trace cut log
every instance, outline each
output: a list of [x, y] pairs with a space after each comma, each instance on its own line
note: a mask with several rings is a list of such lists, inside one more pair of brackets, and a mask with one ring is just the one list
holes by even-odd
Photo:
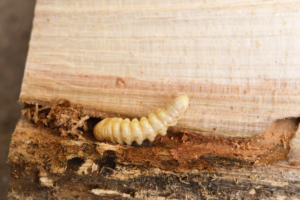
[[[300, 198], [300, 162], [299, 149], [300, 143], [299, 128], [300, 72], [298, 54], [300, 47], [298, 34], [300, 9], [300, 3], [296, 1], [273, 0], [227, 1], [187, 1], [183, 0], [165, 1], [136, 0], [130, 1], [93, 0], [85, 1], [60, 0], [39, 0], [37, 4], [29, 52], [19, 101], [24, 103], [23, 115], [13, 135], [9, 154], [10, 178], [9, 199], [131, 199], [269, 199]], [[163, 107], [176, 97], [186, 93], [190, 99], [189, 107], [176, 126], [169, 129], [166, 137], [158, 136], [152, 143], [147, 140], [140, 146], [135, 143], [131, 146], [100, 142], [95, 139], [92, 132], [95, 123], [106, 117], [114, 116], [136, 118], [148, 115]]]

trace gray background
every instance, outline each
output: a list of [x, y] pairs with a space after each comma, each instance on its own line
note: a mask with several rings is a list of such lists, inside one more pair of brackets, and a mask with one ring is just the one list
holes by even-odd
[[17, 122], [20, 117], [20, 113], [22, 106], [18, 101], [22, 80], [27, 54], [32, 24], [35, 2], [35, 0], [0, 0], [0, 153], [0, 199], [3, 200], [7, 199], [7, 191], [9, 179], [8, 166], [6, 163], [11, 137]]

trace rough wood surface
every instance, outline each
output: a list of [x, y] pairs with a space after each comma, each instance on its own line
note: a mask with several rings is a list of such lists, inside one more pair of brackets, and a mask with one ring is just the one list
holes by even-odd
[[222, 1], [189, 1], [183, 0], [165, 1], [137, 0], [129, 1], [94, 0], [84, 1], [62, 0], [39, 0], [37, 3], [29, 53], [20, 98], [22, 102], [37, 103], [45, 105], [64, 98], [84, 107], [84, 112], [91, 116], [104, 116], [108, 114], [141, 117], [153, 112], [158, 108], [163, 107], [175, 97], [186, 92], [190, 98], [190, 108], [179, 122], [177, 127], [209, 132], [217, 135], [233, 137], [252, 137], [264, 131], [274, 120], [299, 116], [300, 86], [300, 72], [298, 54], [300, 47], [298, 30], [300, 26], [300, 2], [295, 0], [260, 0], [238, 1], [234, 0]]
[[[94, 140], [91, 132], [84, 133], [85, 141], [78, 141], [56, 135], [47, 128], [38, 128], [26, 119], [21, 119], [13, 135], [9, 156], [10, 172], [10, 180], [9, 199], [100, 199], [205, 199], [295, 199], [300, 198], [300, 172], [298, 166], [290, 166], [284, 161], [270, 165], [266, 164], [255, 166], [242, 167], [238, 160], [231, 160], [227, 157], [215, 156], [210, 165], [215, 167], [209, 169], [197, 168], [190, 170], [175, 169], [171, 171], [153, 166], [146, 162], [127, 162], [119, 155], [122, 150], [121, 146], [100, 143]], [[144, 146], [130, 148], [136, 148], [136, 152], [148, 148]]]
[[[92, 0], [86, 1], [60, 0], [39, 0], [36, 7], [34, 25], [20, 99], [26, 103], [22, 114], [32, 120], [22, 118], [14, 133], [9, 154], [10, 182], [9, 199], [100, 199], [245, 199], [300, 199], [299, 117], [300, 81], [298, 54], [300, 47], [298, 36], [300, 3], [292, 0], [253, 0], [242, 2], [234, 0], [222, 1], [186, 1], [182, 0], [166, 1], [135, 0], [131, 1]], [[149, 114], [184, 93], [190, 97], [190, 106], [176, 127], [169, 130], [166, 137], [157, 137], [153, 143], [146, 141], [140, 146], [136, 145], [129, 146], [97, 142], [90, 131], [97, 117], [118, 116], [141, 117]]]
[[[276, 120], [266, 130], [256, 137], [250, 138], [224, 138], [210, 135], [204, 132], [199, 132], [195, 135], [187, 130], [178, 130], [177, 128], [169, 129], [166, 136], [158, 136], [152, 143], [145, 139], [141, 146], [134, 142], [132, 146], [112, 144], [107, 146], [104, 142], [99, 143], [99, 148], [108, 149], [111, 145], [119, 159], [131, 163], [147, 163], [147, 165], [158, 167], [167, 170], [191, 169], [198, 168], [209, 170], [223, 164], [217, 159], [220, 157], [226, 157], [228, 163], [236, 162], [245, 167], [260, 164], [272, 163], [284, 160], [290, 155], [293, 165], [299, 165], [298, 147], [296, 145], [299, 141], [299, 123], [300, 119], [296, 118]], [[45, 127], [57, 134], [61, 136], [71, 136], [75, 139], [86, 141], [86, 137], [90, 138], [92, 134], [95, 125], [100, 119], [90, 119], [86, 116], [82, 118], [82, 108], [73, 106], [71, 102], [66, 100], [61, 99], [52, 106], [25, 105], [22, 114], [35, 123], [37, 127]], [[91, 134], [84, 134], [89, 131]], [[98, 149], [101, 153], [103, 151]]]

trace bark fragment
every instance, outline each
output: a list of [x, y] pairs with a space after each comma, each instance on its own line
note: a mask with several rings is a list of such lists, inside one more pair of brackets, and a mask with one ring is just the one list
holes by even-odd
[[[236, 199], [252, 199], [293, 198], [299, 198], [300, 170], [286, 165], [264, 165], [244, 167], [238, 158], [222, 157], [218, 155], [205, 155], [200, 161], [205, 160], [207, 166], [211, 166], [209, 170], [202, 168], [201, 162], [194, 164], [193, 170], [185, 168], [180, 163], [181, 155], [177, 161], [178, 167], [172, 169], [168, 163], [175, 159], [164, 151], [159, 153], [161, 160], [156, 159], [157, 163], [148, 163], [147, 157], [139, 157], [133, 162], [129, 163], [124, 154], [130, 153], [127, 148], [134, 149], [138, 152], [148, 148], [152, 145], [157, 149], [159, 144], [146, 144], [142, 147], [132, 147], [100, 143], [88, 136], [89, 132], [84, 132], [85, 141], [79, 141], [73, 140], [69, 137], [61, 137], [52, 133], [50, 129], [36, 127], [26, 119], [21, 119], [13, 136], [9, 155], [10, 179], [9, 199], [23, 198], [40, 199], [76, 199], [80, 198], [85, 199], [127, 199], [131, 198], [136, 199], [225, 199], [231, 198]], [[182, 136], [174, 134], [169, 140], [179, 143]], [[184, 139], [186, 143], [195, 138], [185, 135], [190, 139]], [[163, 165], [162, 158], [171, 158]], [[81, 169], [85, 173], [78, 173]], [[236, 142], [242, 147], [241, 142]], [[172, 147], [170, 143], [166, 144]], [[189, 163], [187, 158], [186, 163]]]

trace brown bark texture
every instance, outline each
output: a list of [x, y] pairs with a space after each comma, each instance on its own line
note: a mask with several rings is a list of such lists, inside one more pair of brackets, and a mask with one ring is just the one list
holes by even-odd
[[[274, 122], [266, 131], [259, 135], [259, 138], [251, 139], [247, 148], [243, 139], [231, 139], [212, 137], [204, 137], [184, 132], [169, 131], [166, 137], [157, 137], [153, 143], [145, 142], [140, 146], [136, 145], [130, 146], [98, 142], [94, 139], [91, 130], [83, 131], [81, 141], [72, 136], [63, 136], [55, 130], [35, 124], [23, 117], [19, 122], [13, 135], [9, 156], [10, 174], [9, 199], [24, 199], [28, 198], [35, 199], [269, 199], [300, 198], [300, 172], [297, 166], [290, 166], [285, 160], [290, 149], [289, 140], [297, 129], [298, 123], [297, 119], [288, 119]], [[268, 137], [268, 130], [273, 128], [273, 135], [281, 135], [281, 140], [277, 143]], [[264, 151], [264, 147], [255, 142], [274, 143], [271, 148]], [[271, 159], [282, 162], [268, 164]], [[200, 147], [193, 145], [193, 141], [197, 141]], [[215, 151], [208, 146], [215, 146]]]

